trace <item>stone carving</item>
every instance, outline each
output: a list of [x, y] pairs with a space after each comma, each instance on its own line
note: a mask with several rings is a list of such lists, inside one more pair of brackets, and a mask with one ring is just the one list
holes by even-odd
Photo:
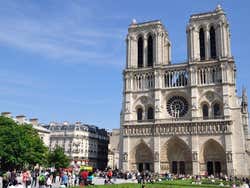
[[229, 150], [226, 154], [227, 163], [228, 162], [232, 162], [232, 152], [230, 151]]
[[126, 162], [127, 162], [128, 158], [128, 154], [126, 152], [124, 153], [123, 154], [123, 161]]
[[198, 155], [196, 151], [192, 152], [192, 159], [193, 161], [197, 161], [198, 159]]
[[212, 101], [214, 98], [214, 93], [210, 91], [209, 90], [206, 94], [206, 98], [210, 101]]
[[142, 98], [141, 96], [141, 102], [144, 104], [146, 104], [148, 101], [147, 97], [143, 96]]
[[158, 112], [160, 112], [160, 106], [158, 105], [156, 105], [155, 111]]
[[159, 152], [156, 151], [154, 155], [154, 161], [157, 161], [155, 162], [159, 161]]

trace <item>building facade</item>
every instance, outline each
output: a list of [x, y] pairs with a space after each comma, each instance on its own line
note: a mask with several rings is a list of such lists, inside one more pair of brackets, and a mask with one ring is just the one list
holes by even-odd
[[225, 13], [219, 5], [214, 11], [191, 15], [186, 29], [187, 39], [187, 62], [178, 64], [171, 64], [171, 43], [164, 25], [159, 20], [140, 23], [132, 22], [128, 29], [128, 34], [126, 39], [127, 49], [126, 67], [123, 73], [124, 86], [123, 93], [123, 103], [121, 117], [122, 145], [120, 160], [123, 170], [148, 170], [161, 173], [170, 172], [176, 174], [209, 174], [217, 175], [221, 173], [230, 175], [245, 176], [250, 174], [250, 145], [248, 133], [248, 104], [246, 90], [243, 89], [242, 96], [238, 97], [236, 91], [236, 67], [234, 59], [231, 53], [229, 24]]
[[120, 129], [114, 129], [110, 132], [109, 133], [109, 138], [108, 155], [108, 167], [112, 169], [120, 169], [119, 163], [120, 151]]
[[83, 165], [89, 165], [102, 170], [106, 168], [108, 160], [108, 147], [109, 139], [107, 131], [104, 129], [100, 129], [96, 126], [88, 125], [78, 122], [74, 124], [71, 124], [67, 122], [62, 123], [50, 123], [48, 127], [51, 132], [50, 139], [50, 149], [54, 149], [57, 145], [63, 148], [66, 155], [69, 156], [73, 163], [74, 162], [79, 163]]

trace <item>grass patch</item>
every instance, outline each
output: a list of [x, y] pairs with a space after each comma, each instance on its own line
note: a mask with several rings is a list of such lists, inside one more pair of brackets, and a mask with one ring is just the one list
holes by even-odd
[[[192, 184], [192, 180], [175, 180], [173, 181], [167, 181], [157, 182], [153, 184], [145, 184], [145, 188], [220, 188], [222, 187], [218, 185], [208, 184], [202, 184], [200, 185], [196, 184]], [[126, 184], [116, 184], [98, 185], [94, 185], [88, 186], [85, 188], [141, 188], [142, 186], [141, 184], [137, 184], [130, 183]], [[76, 188], [81, 188], [79, 187], [78, 187]]]

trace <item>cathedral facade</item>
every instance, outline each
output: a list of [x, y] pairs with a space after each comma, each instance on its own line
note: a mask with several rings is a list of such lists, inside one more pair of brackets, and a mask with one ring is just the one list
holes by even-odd
[[191, 15], [186, 29], [187, 39], [187, 62], [178, 64], [171, 64], [171, 43], [164, 25], [159, 20], [139, 23], [134, 20], [129, 27], [126, 40], [127, 46], [127, 53], [126, 66], [123, 72], [124, 87], [123, 92], [123, 104], [121, 114], [121, 141], [120, 164], [123, 170], [136, 171], [147, 170], [160, 173], [187, 174], [200, 174], [217, 175], [221, 173], [230, 175], [245, 176], [250, 174], [250, 141], [248, 137], [248, 106], [246, 90], [243, 89], [242, 96], [238, 97], [236, 91], [236, 67], [234, 59], [231, 53], [229, 24], [225, 13], [218, 5], [214, 11]]

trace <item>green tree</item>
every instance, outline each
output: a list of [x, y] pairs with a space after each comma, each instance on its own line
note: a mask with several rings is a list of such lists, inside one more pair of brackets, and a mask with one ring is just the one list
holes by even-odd
[[61, 147], [57, 146], [54, 150], [49, 152], [48, 155], [48, 163], [51, 167], [53, 166], [57, 169], [61, 168], [65, 168], [69, 166], [70, 161], [68, 157], [64, 154], [64, 150]]
[[46, 163], [46, 154], [48, 150], [39, 136], [36, 130], [32, 128], [32, 125], [27, 124], [19, 125], [12, 120], [12, 119], [1, 116], [0, 117], [0, 152], [1, 168], [2, 170], [23, 169], [24, 167], [31, 166], [38, 164], [42, 165]]

